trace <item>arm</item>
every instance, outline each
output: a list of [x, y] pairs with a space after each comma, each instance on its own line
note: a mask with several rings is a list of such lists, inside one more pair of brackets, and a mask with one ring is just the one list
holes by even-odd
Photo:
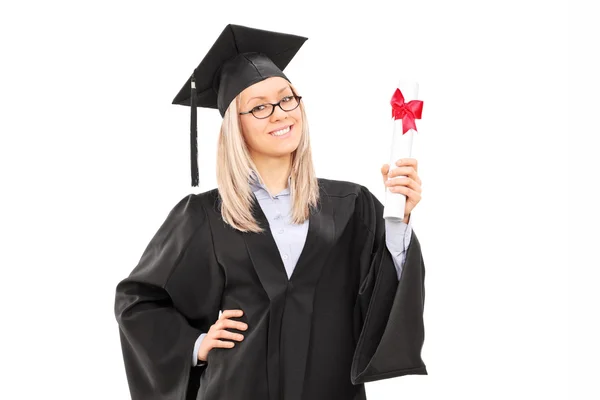
[[402, 280], [397, 280], [398, 272], [394, 264], [394, 258], [388, 249], [385, 237], [386, 224], [383, 215], [383, 204], [371, 193], [363, 186], [357, 196], [355, 212], [362, 223], [362, 228], [356, 231], [355, 243], [362, 248], [358, 259], [361, 281], [355, 308], [355, 315], [358, 339], [351, 368], [351, 382], [356, 384], [406, 375], [427, 375], [427, 370], [421, 356], [421, 351], [424, 341], [424, 323], [423, 318], [425, 291], [424, 283], [425, 269], [419, 241], [415, 232], [411, 229], [410, 241], [404, 252], [405, 258], [402, 267]]
[[204, 367], [193, 368], [189, 353], [200, 335], [210, 329], [210, 323], [218, 318], [220, 300], [224, 283], [222, 275], [212, 249], [212, 236], [205, 212], [199, 198], [192, 194], [183, 199], [174, 207], [148, 245], [137, 265], [130, 274], [117, 285], [114, 310], [118, 324], [126, 374], [132, 400], [172, 400], [195, 399]]
[[405, 259], [405, 252], [410, 242], [412, 235], [412, 227], [409, 220], [408, 224], [403, 221], [399, 221], [386, 219], [385, 224], [386, 245], [391, 254], [392, 254], [394, 265], [397, 271], [398, 280], [400, 280], [401, 275]]

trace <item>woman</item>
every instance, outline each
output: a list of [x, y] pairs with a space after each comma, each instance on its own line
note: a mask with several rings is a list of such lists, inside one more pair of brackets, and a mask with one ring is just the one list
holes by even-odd
[[366, 399], [364, 382], [410, 374], [428, 374], [420, 354], [423, 342], [424, 266], [419, 243], [407, 222], [422, 190], [415, 159], [406, 160], [388, 176], [388, 165], [381, 167], [384, 183], [394, 191], [407, 195], [404, 222], [383, 220], [383, 206], [364, 186], [350, 182], [316, 178], [312, 165], [308, 128], [302, 99], [282, 71], [300, 46], [290, 53], [290, 42], [303, 42], [306, 38], [237, 26], [228, 25], [189, 81], [174, 102], [183, 96], [194, 105], [219, 108], [223, 121], [218, 143], [217, 189], [183, 198], [171, 211], [129, 276], [118, 284], [115, 305], [127, 375], [132, 399], [286, 399]]

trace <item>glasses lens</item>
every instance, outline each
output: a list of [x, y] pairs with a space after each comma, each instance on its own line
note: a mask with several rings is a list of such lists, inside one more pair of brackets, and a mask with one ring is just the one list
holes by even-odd
[[298, 107], [299, 103], [297, 97], [293, 96], [290, 96], [285, 98], [280, 102], [282, 109], [286, 111], [290, 111]]
[[257, 118], [261, 119], [263, 118], [267, 118], [272, 112], [273, 106], [269, 104], [264, 104], [266, 105], [262, 105], [255, 107], [252, 111], [253, 115]]

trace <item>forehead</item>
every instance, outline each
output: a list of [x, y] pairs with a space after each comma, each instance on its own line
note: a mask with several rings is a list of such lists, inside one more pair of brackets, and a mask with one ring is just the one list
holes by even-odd
[[279, 77], [271, 77], [256, 83], [248, 87], [241, 92], [241, 98], [243, 99], [250, 98], [256, 96], [266, 96], [275, 95], [282, 89], [290, 87], [289, 82], [283, 78]]

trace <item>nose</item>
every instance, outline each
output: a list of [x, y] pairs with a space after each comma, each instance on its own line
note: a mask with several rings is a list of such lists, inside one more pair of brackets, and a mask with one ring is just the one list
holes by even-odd
[[285, 111], [279, 106], [275, 106], [273, 112], [271, 116], [271, 121], [277, 121], [282, 119], [286, 119], [288, 117], [288, 113]]

